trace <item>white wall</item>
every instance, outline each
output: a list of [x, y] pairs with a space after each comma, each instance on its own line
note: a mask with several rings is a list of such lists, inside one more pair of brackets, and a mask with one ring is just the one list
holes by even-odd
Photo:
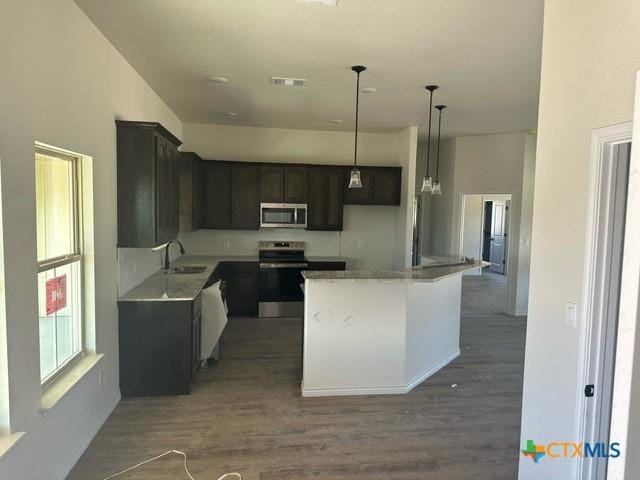
[[[527, 160], [527, 175], [532, 177], [535, 160], [535, 152], [530, 148], [526, 151], [527, 133], [514, 133], [453, 138], [443, 142], [442, 149], [440, 171], [443, 193], [442, 197], [429, 197], [429, 216], [426, 220], [427, 254], [458, 253], [461, 240], [462, 197], [466, 194], [510, 194], [512, 199], [510, 214], [510, 234], [508, 259], [509, 285], [508, 313], [521, 315], [526, 313], [527, 270], [519, 273], [519, 263], [527, 264], [528, 250], [520, 253], [520, 230], [522, 221], [521, 216], [523, 201], [523, 179], [525, 175], [525, 156]], [[528, 190], [527, 202], [531, 201], [531, 191]]]
[[482, 259], [482, 238], [484, 214], [483, 196], [479, 194], [472, 194], [470, 195], [465, 195], [463, 199], [463, 231], [461, 237], [461, 254], [470, 257], [478, 259]]
[[[11, 432], [27, 432], [0, 460], [0, 477], [49, 480], [63, 477], [119, 399], [118, 375], [116, 225], [116, 147], [115, 118], [160, 121], [177, 136], [182, 137], [181, 122], [109, 43], [71, 0], [23, 0], [3, 3], [0, 18], [0, 113], [0, 154], [4, 264], [4, 288], [1, 292], [6, 306], [6, 337], [10, 414], [8, 419]], [[93, 156], [95, 220], [95, 325], [96, 351], [105, 355], [98, 366], [79, 381], [51, 410], [41, 413], [36, 276], [34, 141], [38, 141]], [[99, 369], [105, 373], [102, 387], [97, 386]]]
[[[237, 255], [256, 254], [258, 240], [285, 239], [307, 241], [307, 255], [341, 255], [352, 260], [349, 268], [386, 269], [403, 265], [407, 246], [406, 225], [410, 187], [415, 174], [415, 150], [417, 142], [417, 129], [413, 127], [397, 133], [363, 133], [359, 136], [358, 163], [365, 165], [403, 166], [402, 195], [402, 206], [344, 206], [343, 232], [313, 232], [289, 230], [229, 231], [203, 230], [180, 235], [188, 253], [223, 255]], [[353, 133], [194, 124], [185, 124], [183, 151], [196, 151], [202, 158], [222, 160], [350, 165], [353, 161]]]
[[[439, 196], [433, 196], [429, 194], [423, 194], [422, 225], [421, 234], [422, 238], [422, 254], [427, 255], [444, 255], [452, 253], [451, 248], [452, 221], [453, 215], [453, 189], [456, 145], [455, 139], [442, 139], [441, 146], [439, 172], [439, 179], [443, 194]], [[419, 191], [426, 169], [425, 151], [427, 146], [422, 141], [419, 150], [418, 160], [417, 191]], [[429, 170], [432, 175], [436, 172], [431, 165]]]
[[[541, 84], [534, 199], [529, 311], [526, 346], [521, 438], [543, 443], [551, 441], [575, 441], [577, 420], [575, 414], [576, 401], [582, 386], [577, 384], [580, 326], [573, 328], [564, 323], [566, 301], [582, 305], [584, 276], [588, 174], [592, 129], [631, 120], [634, 102], [635, 72], [640, 69], [640, 2], [624, 0], [594, 1], [566, 0], [561, 2], [549, 1], [545, 3]], [[569, 479], [576, 461], [556, 459], [535, 464], [529, 459], [521, 457], [519, 479], [526, 480], [545, 478]], [[626, 479], [640, 478], [639, 444], [622, 437], [623, 451], [629, 452]], [[640, 401], [636, 389], [635, 411]]]
[[530, 267], [531, 257], [531, 244], [533, 217], [533, 209], [536, 151], [536, 135], [532, 133], [528, 133], [525, 137], [525, 146], [523, 170], [522, 191], [518, 256], [517, 264], [516, 299], [515, 312], [519, 315], [526, 315], [528, 312]]

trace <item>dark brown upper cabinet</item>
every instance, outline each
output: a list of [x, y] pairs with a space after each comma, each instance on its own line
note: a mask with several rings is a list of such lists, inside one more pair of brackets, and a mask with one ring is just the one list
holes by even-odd
[[195, 152], [180, 152], [179, 159], [179, 188], [180, 192], [179, 199], [179, 217], [180, 221], [179, 232], [190, 232], [200, 228], [202, 221], [201, 203], [202, 199], [202, 160]]
[[358, 189], [348, 189], [350, 168], [345, 170], [344, 192], [344, 204], [351, 205], [400, 205], [401, 195], [401, 189], [402, 167], [360, 167], [362, 188]]
[[201, 165], [202, 171], [202, 214], [201, 229], [259, 229], [259, 205], [260, 169], [259, 165], [228, 162], [208, 161], [204, 160]]
[[278, 167], [272, 167], [262, 166], [260, 170], [260, 201], [267, 203], [282, 203], [284, 195], [284, 172], [282, 168]]
[[294, 166], [284, 168], [284, 192], [283, 199], [284, 203], [307, 203], [308, 199], [307, 190], [307, 167], [292, 167]]
[[312, 167], [308, 169], [308, 205], [307, 230], [322, 230], [341, 231], [343, 223], [343, 169], [338, 167]]
[[367, 167], [358, 168], [360, 169], [362, 188], [354, 189], [349, 189], [348, 187], [350, 179], [350, 174], [351, 168], [345, 169], [344, 180], [344, 204], [351, 205], [370, 205], [373, 197], [373, 185], [374, 177], [373, 170]]
[[266, 203], [307, 203], [307, 171], [306, 167], [289, 166], [262, 166], [260, 169], [260, 201]]
[[231, 226], [231, 165], [217, 162], [207, 161], [203, 161], [202, 166], [202, 196], [201, 194], [202, 215], [201, 228], [208, 229], [229, 229]]
[[116, 120], [117, 134], [117, 163], [118, 247], [144, 248], [156, 246], [176, 238], [179, 228], [179, 153], [177, 148], [182, 142], [159, 123]]
[[259, 229], [260, 222], [259, 203], [260, 167], [256, 165], [251, 165], [233, 164], [231, 172], [231, 227], [234, 229]]
[[373, 193], [372, 204], [377, 205], [400, 205], [401, 199], [401, 186], [402, 168], [393, 168], [385, 167], [383, 168], [376, 168], [374, 171]]

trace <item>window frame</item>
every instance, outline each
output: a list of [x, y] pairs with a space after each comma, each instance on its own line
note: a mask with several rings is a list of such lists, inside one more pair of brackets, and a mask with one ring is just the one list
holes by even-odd
[[[36, 144], [35, 155], [43, 155], [70, 162], [71, 166], [72, 224], [73, 230], [72, 237], [73, 245], [72, 252], [61, 256], [37, 260], [37, 274], [75, 263], [79, 263], [79, 312], [80, 316], [78, 333], [80, 350], [55, 368], [52, 372], [40, 379], [42, 390], [48, 386], [63, 374], [74, 364], [86, 354], [84, 312], [85, 307], [84, 296], [84, 263], [82, 225], [83, 214], [82, 210], [81, 173], [81, 165], [82, 157], [53, 147]], [[39, 347], [39, 356], [42, 353]]]

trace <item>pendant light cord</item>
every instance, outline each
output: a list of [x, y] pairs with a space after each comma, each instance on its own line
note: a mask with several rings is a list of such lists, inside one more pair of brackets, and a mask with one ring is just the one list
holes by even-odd
[[424, 88], [430, 92], [429, 102], [428, 119], [428, 132], [427, 141], [426, 164], [426, 168], [425, 179], [429, 178], [430, 156], [430, 146], [431, 136], [433, 99], [433, 92], [440, 87], [436, 85], [428, 85]]
[[356, 109], [355, 124], [354, 157], [354, 168], [356, 168], [357, 164], [358, 137], [359, 112], [359, 103], [360, 81], [360, 71], [356, 71], [357, 76], [356, 89]]
[[437, 105], [435, 108], [439, 110], [438, 127], [437, 145], [436, 168], [436, 174], [435, 179], [436, 183], [439, 183], [439, 164], [440, 152], [441, 132], [442, 116], [442, 112], [446, 107], [446, 105]]
[[431, 129], [431, 118], [433, 94], [433, 90], [430, 90], [430, 95], [428, 115], [429, 116], [428, 121], [428, 126], [427, 149], [427, 161], [426, 176], [429, 177], [430, 155], [430, 151]]
[[437, 146], [436, 167], [436, 174], [435, 179], [438, 184], [439, 181], [439, 167], [440, 147], [441, 131], [442, 113], [442, 109], [439, 109], [438, 135], [437, 142]]

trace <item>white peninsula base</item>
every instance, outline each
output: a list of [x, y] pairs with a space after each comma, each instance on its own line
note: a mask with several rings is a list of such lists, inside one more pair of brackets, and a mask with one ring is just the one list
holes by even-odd
[[321, 272], [307, 272], [305, 283], [305, 300], [302, 395], [306, 397], [344, 395], [405, 394], [445, 366], [459, 355], [461, 287], [461, 272], [483, 265], [479, 263], [472, 266], [459, 267], [452, 273], [451, 269], [444, 269], [439, 277], [435, 269], [428, 279], [386, 278], [349, 278], [348, 272], [342, 272], [340, 276], [332, 278]]

